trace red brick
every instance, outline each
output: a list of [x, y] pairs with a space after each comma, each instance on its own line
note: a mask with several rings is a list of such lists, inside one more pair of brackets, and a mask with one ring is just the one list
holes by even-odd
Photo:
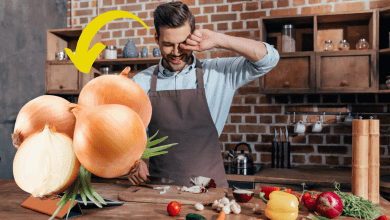
[[122, 37], [122, 31], [113, 31], [113, 38], [117, 38]]
[[242, 100], [241, 96], [234, 96], [233, 99], [232, 104], [242, 104]]
[[250, 38], [250, 31], [236, 31], [234, 32], [225, 32], [226, 35], [234, 36], [237, 37]]
[[104, 8], [99, 8], [99, 14], [102, 14], [109, 11], [117, 10], [117, 7], [106, 7]]
[[228, 140], [228, 135], [226, 134], [221, 134], [219, 138], [219, 141], [222, 142], [227, 142]]
[[135, 36], [135, 34], [134, 30], [126, 30], [125, 33], [125, 37], [131, 37]]
[[[192, 6], [195, 5], [195, 0], [184, 0], [180, 1], [182, 2], [188, 6]], [[191, 8], [190, 10], [192, 11]]]
[[231, 123], [242, 123], [242, 116], [233, 116], [232, 114], [231, 119]]
[[[297, 135], [299, 136], [292, 137], [292, 143], [298, 143], [305, 144], [306, 142], [306, 136], [304, 135]], [[277, 130], [278, 132], [281, 130]]]
[[101, 36], [102, 39], [107, 39], [111, 38], [110, 33], [109, 31], [105, 32], [101, 32], [102, 35]]
[[208, 4], [222, 4], [223, 2], [223, 0], [199, 0], [199, 5]]
[[230, 140], [233, 142], [241, 142], [243, 138], [243, 135], [241, 134], [230, 134]]
[[293, 153], [314, 153], [314, 147], [310, 145], [291, 145], [290, 152]]
[[[239, 22], [233, 22], [232, 25], [232, 29], [242, 29], [243, 27], [243, 22], [241, 21], [237, 21]], [[253, 83], [255, 83], [255, 81], [250, 82]]]
[[108, 26], [108, 30], [119, 29], [128, 29], [129, 27], [129, 23], [127, 22], [119, 22], [117, 23], [109, 23]]
[[225, 125], [223, 129], [223, 132], [228, 133], [235, 133], [237, 129], [235, 125]]
[[127, 44], [126, 43], [129, 41], [127, 40], [133, 40], [133, 41], [136, 46], [140, 44], [140, 38], [132, 38], [130, 39], [119, 39], [119, 46], [123, 46]]
[[80, 2], [80, 8], [88, 8], [89, 6], [89, 2]]
[[109, 40], [105, 41], [102, 41], [101, 43], [107, 46], [116, 46], [116, 40]]
[[260, 123], [267, 124], [271, 124], [272, 122], [272, 116], [260, 116]]
[[85, 18], [80, 18], [80, 24], [84, 24], [88, 23], [88, 17], [83, 17]]
[[289, 0], [278, 0], [277, 3], [277, 7], [288, 7], [289, 5]]
[[233, 3], [243, 1], [253, 1], [251, 0], [227, 0], [228, 3]]
[[261, 162], [271, 162], [272, 158], [271, 159], [271, 154], [264, 154], [264, 153], [260, 155], [260, 158]]
[[240, 133], [264, 133], [266, 132], [266, 128], [265, 126], [257, 125], [240, 125], [237, 127], [239, 127], [238, 129]]
[[235, 11], [243, 11], [243, 4], [234, 4], [231, 6], [231, 10], [234, 12]]
[[229, 113], [241, 113], [239, 114], [247, 113], [251, 113], [251, 107], [249, 106], [231, 106]]
[[272, 0], [270, 1], [261, 1], [261, 8], [263, 9], [270, 8], [274, 8], [273, 1]]
[[228, 23], [218, 23], [217, 26], [217, 30], [228, 30]]
[[285, 124], [288, 123], [288, 116], [286, 115], [275, 115], [275, 123], [281, 123]]
[[374, 9], [378, 8], [389, 7], [390, 5], [390, 1], [385, 1], [382, 0], [378, 1], [371, 1], [370, 4], [370, 9]]
[[293, 6], [300, 6], [305, 4], [305, 0], [294, 0], [293, 2]]
[[323, 136], [317, 135], [309, 135], [309, 143], [312, 144], [322, 144], [323, 142]]
[[229, 10], [229, 9], [228, 5], [220, 5], [222, 6], [217, 6], [217, 12], [228, 12]]
[[262, 104], [272, 104], [272, 97], [269, 95], [260, 95], [260, 98], [259, 103]]
[[137, 0], [126, 0], [127, 5], [128, 4], [132, 4], [137, 2]]
[[131, 13], [135, 11], [141, 11], [142, 9], [142, 5], [140, 4], [134, 4], [130, 5], [122, 6], [121, 7], [120, 6], [121, 10], [131, 12]]
[[123, 4], [126, 2], [123, 0], [115, 0], [115, 5]]
[[365, 2], [357, 2], [355, 3], [349, 3], [335, 4], [334, 7], [334, 12], [352, 11], [360, 11], [365, 9]]
[[327, 135], [326, 138], [326, 143], [329, 144], [340, 144], [340, 135]]
[[259, 114], [266, 113], [281, 113], [281, 106], [255, 106], [254, 109], [255, 113], [261, 113]]
[[339, 157], [335, 156], [326, 156], [325, 159], [325, 163], [329, 165], [338, 165], [340, 164], [339, 159]]
[[240, 15], [241, 20], [256, 19], [261, 18], [259, 17], [264, 17], [266, 16], [266, 12], [264, 11], [260, 11], [256, 12], [252, 12], [242, 13]]
[[[146, 28], [138, 21], [133, 21], [132, 23], [132, 27], [135, 28]], [[152, 20], [143, 20], [144, 23], [150, 28], [150, 27], [154, 27], [154, 21]]]
[[295, 163], [305, 163], [305, 156], [303, 155], [292, 155], [292, 162]]
[[208, 16], [206, 15], [197, 15], [199, 16], [195, 16], [195, 19], [196, 23], [208, 23]]
[[75, 10], [74, 12], [75, 16], [82, 16], [93, 15], [93, 10], [91, 9], [86, 9], [82, 10]]
[[205, 7], [204, 6], [203, 11], [204, 15], [206, 13], [214, 13], [214, 6], [208, 6], [210, 7]]
[[257, 123], [257, 116], [245, 116], [245, 123]]
[[145, 10], [149, 10], [151, 9], [155, 10], [160, 4], [163, 4], [167, 2], [156, 2], [154, 3], [149, 3], [145, 4]]
[[275, 16], [290, 15], [296, 15], [297, 13], [297, 8], [293, 8], [289, 9], [279, 9], [271, 10], [270, 12], [270, 16]]
[[265, 134], [261, 135], [261, 142], [264, 143], [271, 143], [274, 139], [274, 135], [268, 135]]
[[198, 15], [202, 13], [200, 11], [202, 10], [198, 7], [194, 7], [196, 8], [191, 8], [190, 11], [191, 11], [193, 15]]
[[258, 2], [250, 2], [252, 3], [247, 3], [246, 6], [246, 10], [249, 11], [258, 10], [259, 6]]
[[246, 141], [249, 142], [258, 142], [258, 136], [260, 135], [256, 134], [248, 134], [244, 135], [246, 136]]
[[214, 24], [203, 24], [203, 28], [202, 26], [203, 29], [207, 29], [211, 31], [212, 31], [216, 30], [214, 28]]
[[146, 19], [148, 17], [148, 13], [146, 12], [138, 12], [138, 17], [141, 19]]
[[322, 156], [318, 156], [310, 155], [309, 158], [309, 162], [312, 163], [322, 163]]
[[258, 152], [271, 152], [272, 148], [273, 147], [269, 144], [255, 144], [255, 150]]
[[318, 147], [318, 153], [327, 154], [347, 154], [348, 152], [348, 148], [345, 146], [331, 146], [321, 145], [319, 146]]
[[334, 2], [338, 2], [340, 0], [327, 0], [327, 3]]
[[253, 34], [254, 39], [259, 39], [260, 35], [260, 30], [255, 30], [254, 29]]
[[246, 96], [244, 99], [244, 103], [247, 104], [256, 104], [257, 100], [257, 97], [255, 96]]
[[103, 0], [103, 6], [111, 6], [112, 4], [112, 0]]
[[309, 4], [318, 4], [322, 2], [322, 0], [309, 0]]
[[[219, 57], [221, 58], [224, 57], [235, 57], [235, 53], [232, 51], [220, 50], [222, 51], [211, 51], [210, 54], [210, 58], [213, 58], [211, 59]], [[242, 89], [242, 88], [243, 87], [239, 88]]]
[[259, 27], [258, 25], [258, 21], [247, 21], [246, 23], [247, 29], [251, 29], [251, 28], [255, 29]]
[[97, 7], [97, 1], [95, 0], [91, 2], [91, 7], [94, 7], [92, 8]]
[[237, 18], [237, 14], [215, 14], [211, 15], [211, 21], [214, 22], [223, 21], [236, 20]]
[[332, 6], [330, 5], [324, 5], [320, 6], [306, 7], [302, 7], [301, 12], [301, 14], [306, 14], [323, 13], [327, 13], [331, 12], [332, 8]]

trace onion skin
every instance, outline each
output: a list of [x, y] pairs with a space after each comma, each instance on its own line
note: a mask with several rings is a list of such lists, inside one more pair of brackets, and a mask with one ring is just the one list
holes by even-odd
[[13, 144], [17, 149], [21, 145], [26, 138], [35, 133], [42, 131], [47, 123], [48, 124], [56, 128], [57, 132], [66, 134], [68, 136], [73, 140], [73, 136], [76, 119], [74, 115], [68, 110], [68, 105], [70, 102], [63, 98], [57, 96], [49, 95], [44, 95], [36, 98], [30, 101], [23, 106], [19, 112], [15, 122], [14, 133], [12, 134]]
[[316, 200], [316, 210], [322, 215], [330, 219], [335, 218], [340, 215], [341, 215], [343, 208], [343, 203], [341, 199], [338, 195], [333, 192], [328, 191], [330, 192], [325, 192], [320, 194]]
[[149, 125], [151, 118], [152, 112], [152, 108], [150, 100], [148, 96], [142, 88], [137, 84], [128, 78], [128, 72], [130, 71], [130, 67], [126, 67], [120, 75], [105, 75], [97, 77], [90, 81], [85, 85], [81, 91], [79, 96], [78, 103], [80, 105], [91, 107], [108, 104], [117, 104], [124, 105], [132, 109], [139, 115], [143, 122], [145, 128]]
[[147, 142], [146, 130], [141, 119], [135, 111], [126, 106], [115, 104], [103, 105], [91, 108], [71, 103], [69, 107], [76, 117], [76, 123], [73, 143], [76, 156], [84, 167], [90, 172], [98, 176], [105, 178], [114, 178], [128, 174], [137, 163], [145, 150]]
[[[18, 186], [23, 190], [31, 194], [35, 197], [41, 199], [48, 199], [58, 194], [63, 192], [71, 186], [75, 181], [78, 175], [81, 165], [78, 159], [74, 155], [74, 159], [71, 163], [71, 168], [72, 172], [67, 174], [67, 181], [61, 186], [56, 190], [46, 194], [38, 196], [40, 188], [36, 189], [35, 188], [36, 192], [32, 191], [31, 186], [29, 181], [34, 182], [35, 176], [34, 179], [26, 180], [23, 171], [19, 169], [27, 168], [23, 157], [31, 151], [30, 147], [34, 145], [34, 139], [36, 139], [36, 136], [40, 134], [40, 131], [28, 137], [23, 143], [22, 143], [18, 149], [14, 158], [13, 167], [13, 172], [15, 181]], [[64, 138], [68, 138], [70, 143], [72, 142], [71, 138], [67, 134], [60, 133]], [[50, 128], [50, 132], [59, 134], [55, 130], [55, 128]], [[41, 185], [44, 187], [50, 184], [49, 182], [45, 182]], [[42, 170], [36, 170], [37, 175], [42, 173]], [[38, 164], [43, 161], [35, 160]], [[58, 166], [62, 166], [60, 164], [56, 167], [58, 170]], [[72, 146], [70, 146], [72, 150], [73, 152]], [[56, 158], [51, 158], [54, 160]], [[47, 158], [43, 158], [46, 160]]]

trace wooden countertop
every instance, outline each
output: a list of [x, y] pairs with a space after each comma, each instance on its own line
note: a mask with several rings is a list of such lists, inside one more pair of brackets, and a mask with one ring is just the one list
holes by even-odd
[[[183, 205], [181, 213], [177, 217], [168, 216], [165, 204], [136, 203], [132, 202], [126, 202], [121, 206], [86, 209], [82, 209], [83, 213], [82, 216], [74, 217], [74, 219], [124, 219], [185, 219], [185, 215], [191, 212], [201, 214], [209, 220], [215, 220], [219, 214], [214, 210], [212, 210], [210, 206], [206, 206], [204, 211], [196, 211], [192, 205]], [[21, 207], [21, 205], [30, 195], [20, 189], [13, 180], [0, 180], [0, 197], [2, 202], [0, 204], [0, 219], [18, 219], [41, 220], [47, 220], [50, 216]], [[255, 204], [259, 204], [264, 212], [266, 204], [262, 202], [258, 196], [259, 190], [253, 190], [255, 194], [254, 198], [247, 203], [239, 203], [242, 207], [242, 211], [240, 215], [232, 214], [226, 215], [226, 220], [257, 219], [266, 219], [265, 214], [254, 214], [252, 210]], [[126, 184], [104, 183], [92, 183], [93, 187], [102, 197], [114, 200], [118, 200], [118, 194], [131, 186]], [[390, 217], [390, 202], [381, 197], [380, 206], [384, 207], [383, 213]], [[309, 212], [305, 208], [301, 208], [298, 214], [302, 217], [307, 216]], [[340, 216], [335, 220], [342, 219], [354, 219], [350, 217]], [[230, 189], [229, 191], [228, 198], [233, 199]]]

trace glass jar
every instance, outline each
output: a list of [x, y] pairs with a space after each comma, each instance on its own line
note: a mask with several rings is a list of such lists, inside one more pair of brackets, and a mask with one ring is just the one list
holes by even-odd
[[331, 40], [327, 40], [323, 46], [323, 51], [332, 51], [334, 50], [334, 46]]
[[296, 39], [296, 30], [294, 26], [291, 24], [287, 24], [289, 25], [285, 25], [282, 27], [281, 36], [282, 34], [281, 45], [282, 52], [295, 52], [296, 50], [296, 43], [295, 45]]
[[339, 51], [340, 50], [345, 50], [343, 51], [348, 50], [350, 49], [350, 47], [349, 43], [345, 40], [341, 40], [338, 46]]
[[105, 51], [105, 59], [117, 59], [117, 48], [114, 46], [106, 46]]
[[364, 39], [360, 39], [358, 43], [356, 45], [356, 49], [359, 50], [365, 50], [369, 48], [369, 46], [368, 42]]
[[110, 67], [101, 67], [100, 71], [102, 75], [107, 75], [111, 74], [111, 71]]

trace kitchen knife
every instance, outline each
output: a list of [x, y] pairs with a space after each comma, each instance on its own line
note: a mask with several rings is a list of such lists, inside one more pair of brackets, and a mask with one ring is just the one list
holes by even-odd
[[[279, 163], [280, 157], [279, 159], [280, 155], [279, 151], [280, 147], [278, 141], [276, 141], [276, 168], [279, 168]], [[276, 135], [277, 137], [277, 132], [275, 127]]]
[[280, 143], [281, 155], [280, 153], [281, 157], [281, 168], [284, 168], [285, 165], [284, 160], [285, 157], [284, 156], [285, 153], [284, 148], [284, 143], [282, 139], [283, 134], [282, 132], [282, 128], [280, 128], [280, 135], [279, 133], [280, 137], [280, 140], [279, 145]]
[[288, 165], [286, 165], [289, 170], [290, 168], [290, 143], [288, 137], [288, 130], [286, 125], [285, 127], [286, 131], [285, 136], [285, 152], [286, 150], [285, 154], [286, 160], [287, 158], [286, 163]]
[[169, 179], [165, 178], [158, 177], [154, 176], [150, 176], [151, 175], [147, 176], [147, 177], [149, 181], [146, 182], [146, 184], [162, 184], [160, 183], [165, 184], [174, 183], [174, 180]]
[[274, 138], [272, 142], [272, 147], [271, 151], [272, 150], [271, 154], [272, 158], [271, 163], [271, 168], [275, 168], [275, 154], [277, 142], [277, 138], [276, 127], [274, 133]]

